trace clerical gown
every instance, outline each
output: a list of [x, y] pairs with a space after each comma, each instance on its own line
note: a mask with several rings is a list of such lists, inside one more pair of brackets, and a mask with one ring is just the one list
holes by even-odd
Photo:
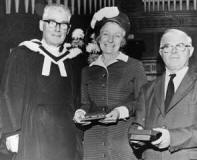
[[19, 149], [15, 159], [18, 160], [80, 160], [81, 152], [81, 132], [76, 127], [72, 119], [75, 109], [73, 100], [76, 95], [75, 89], [73, 83], [73, 73], [71, 65], [69, 64], [69, 60], [64, 60], [64, 65], [66, 69], [67, 76], [60, 76], [60, 70], [57, 64], [51, 63], [49, 76], [42, 75], [43, 63], [45, 56], [30, 50], [24, 46], [20, 46], [13, 50], [8, 60], [2, 83], [1, 94], [1, 104], [0, 108], [2, 127], [4, 135], [10, 135], [15, 133], [19, 133]]

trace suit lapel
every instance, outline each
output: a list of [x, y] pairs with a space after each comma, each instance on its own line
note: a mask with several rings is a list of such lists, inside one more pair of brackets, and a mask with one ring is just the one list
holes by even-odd
[[170, 101], [169, 107], [167, 111], [168, 112], [174, 107], [175, 107], [176, 104], [188, 94], [193, 87], [194, 84], [196, 79], [197, 78], [196, 73], [188, 71], [186, 75], [184, 77], [182, 81], [174, 95], [171, 102]]
[[165, 115], [164, 110], [164, 90], [165, 78], [165, 74], [164, 74], [160, 77], [159, 78], [157, 82], [156, 81], [155, 93], [154, 97], [156, 104], [156, 105], [159, 109], [162, 115]]

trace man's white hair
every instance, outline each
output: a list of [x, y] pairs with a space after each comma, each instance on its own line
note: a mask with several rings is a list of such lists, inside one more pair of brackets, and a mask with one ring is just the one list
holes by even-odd
[[46, 20], [50, 18], [49, 15], [50, 17], [50, 11], [53, 10], [57, 10], [58, 12], [62, 12], [63, 15], [64, 13], [66, 18], [65, 20], [69, 22], [71, 17], [71, 13], [69, 8], [64, 5], [60, 4], [49, 4], [51, 5], [47, 5], [44, 9], [43, 15], [42, 18], [44, 20]]
[[167, 34], [181, 35], [185, 36], [186, 39], [185, 39], [187, 43], [188, 44], [192, 46], [192, 38], [185, 32], [181, 30], [177, 29], [167, 29], [164, 33], [161, 38], [160, 45], [160, 47], [162, 47], [164, 39]]

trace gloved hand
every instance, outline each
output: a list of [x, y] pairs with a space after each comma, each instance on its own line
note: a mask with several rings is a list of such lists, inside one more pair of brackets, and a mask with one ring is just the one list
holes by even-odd
[[152, 145], [154, 145], [159, 148], [161, 149], [169, 147], [170, 143], [170, 134], [168, 130], [163, 128], [154, 128], [153, 130], [157, 131], [162, 133], [161, 137], [155, 141], [152, 142]]
[[84, 121], [86, 112], [80, 109], [76, 110], [76, 111], [74, 115], [73, 119], [75, 122], [76, 123], [82, 124], [83, 125], [87, 125], [91, 123], [90, 121]]
[[12, 152], [16, 152], [17, 154], [18, 150], [19, 138], [19, 134], [15, 134], [15, 135], [10, 136], [6, 138], [6, 146], [8, 150]]
[[100, 120], [100, 121], [98, 122], [107, 124], [112, 123], [116, 123], [118, 121], [120, 113], [119, 112], [117, 109], [113, 109], [110, 113], [106, 114], [105, 119]]

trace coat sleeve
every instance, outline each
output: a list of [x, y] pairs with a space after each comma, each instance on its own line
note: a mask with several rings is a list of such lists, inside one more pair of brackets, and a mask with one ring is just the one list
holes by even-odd
[[[138, 128], [138, 126], [142, 126], [140, 127], [144, 128], [145, 124], [146, 105], [144, 104], [146, 104], [145, 99], [146, 99], [145, 96], [145, 90], [147, 89], [143, 88], [146, 86], [143, 86], [140, 90], [140, 92], [135, 105], [135, 116], [132, 122], [129, 127], [128, 131], [128, 135], [129, 137], [127, 138], [130, 138], [130, 136], [133, 130], [139, 129]], [[142, 142], [132, 143], [132, 141], [129, 141], [130, 144], [132, 149], [133, 149], [133, 152], [137, 158], [141, 159], [142, 158], [142, 154], [146, 148], [146, 143]]]
[[[174, 152], [181, 150], [192, 149], [194, 149], [194, 152], [196, 152], [197, 144], [197, 100], [196, 96], [197, 90], [197, 80], [195, 77], [195, 81], [190, 83], [194, 84], [189, 87], [191, 87], [189, 91], [188, 89], [187, 96], [182, 98], [182, 102], [177, 103], [177, 106], [174, 107], [174, 109], [184, 107], [184, 108], [188, 108], [188, 114], [186, 113], [182, 110], [182, 114], [187, 116], [182, 117], [180, 113], [180, 116], [182, 120], [183, 121], [185, 121], [189, 123], [185, 125], [184, 126], [182, 121], [176, 122], [180, 124], [175, 128], [170, 128], [169, 126], [170, 138], [170, 142], [169, 151], [173, 153]], [[196, 76], [196, 73], [192, 72], [191, 71], [191, 75]], [[188, 75], [189, 77], [189, 72]], [[174, 111], [173, 109], [172, 112]]]
[[175, 152], [179, 150], [192, 148], [196, 148], [197, 146], [197, 124], [193, 124], [193, 125], [187, 127], [172, 129], [169, 130], [170, 134], [171, 141], [169, 149], [170, 152]]
[[72, 114], [74, 114], [74, 111], [79, 108], [80, 104], [80, 91], [79, 86], [80, 88], [80, 83], [79, 74], [80, 74], [78, 70], [76, 69], [78, 66], [77, 67], [72, 59], [70, 59], [66, 61], [66, 69], [68, 73], [68, 75], [70, 78], [72, 90], [72, 96], [71, 94], [72, 100], [72, 105], [71, 103], [72, 109]]
[[[131, 92], [131, 93], [125, 101], [121, 102], [120, 106], [126, 106], [128, 109], [130, 114], [129, 114], [130, 116], [134, 115], [135, 111], [135, 107], [137, 102], [137, 98], [139, 97], [140, 91], [142, 87], [147, 81], [147, 80], [144, 69], [142, 63], [137, 61], [137, 63], [136, 64], [131, 66], [128, 72], [129, 73], [132, 75], [133, 75], [131, 80], [130, 81], [132, 82], [132, 86], [134, 86], [130, 92]], [[134, 70], [133, 68], [134, 66]]]
[[13, 52], [9, 55], [5, 69], [1, 85], [0, 110], [2, 125], [3, 134], [4, 133], [12, 133], [20, 130], [21, 126], [22, 115], [24, 108], [25, 93], [26, 73], [26, 69], [25, 62], [26, 64], [25, 58], [23, 53], [25, 53], [25, 50], [21, 48], [17, 48], [13, 50]]
[[146, 108], [145, 95], [144, 91], [144, 87], [142, 87], [140, 91], [139, 95], [135, 103], [135, 117], [132, 125], [137, 126], [138, 126], [138, 125], [143, 127], [144, 129], [145, 124], [145, 120]]
[[[71, 65], [71, 67], [69, 69], [69, 70], [71, 73], [71, 78], [73, 86], [72, 89], [73, 87], [74, 101], [74, 107], [75, 105], [74, 110], [79, 109], [81, 102], [81, 79], [82, 69], [87, 65], [86, 62], [86, 58], [84, 54], [81, 54], [76, 57], [73, 57], [75, 58], [69, 60], [69, 61]], [[70, 69], [71, 68], [72, 66], [72, 69]]]

